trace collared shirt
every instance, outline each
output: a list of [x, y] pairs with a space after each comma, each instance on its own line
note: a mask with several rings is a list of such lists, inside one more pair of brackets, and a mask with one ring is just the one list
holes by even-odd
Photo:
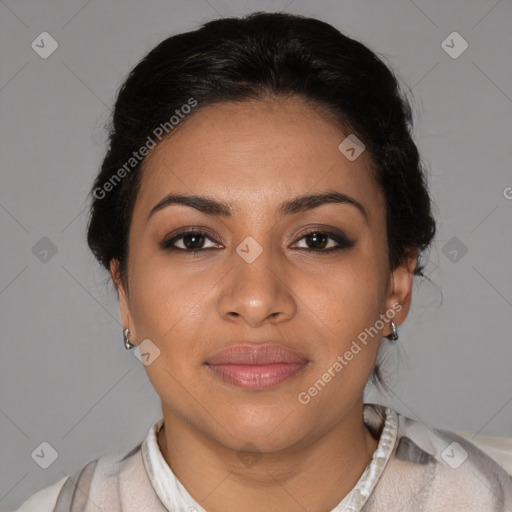
[[[382, 405], [364, 404], [364, 423], [379, 441], [371, 460], [352, 489], [331, 512], [374, 512], [399, 510], [403, 512], [439, 512], [448, 510], [466, 512], [512, 512], [512, 477], [492, 459], [469, 441], [452, 432], [434, 429]], [[107, 512], [133, 512], [142, 510], [149, 512], [208, 512], [189, 493], [166, 462], [157, 442], [157, 435], [164, 422], [162, 418], [152, 425], [142, 443], [123, 456], [109, 455], [92, 461], [71, 477], [67, 477], [32, 495], [16, 512]]]

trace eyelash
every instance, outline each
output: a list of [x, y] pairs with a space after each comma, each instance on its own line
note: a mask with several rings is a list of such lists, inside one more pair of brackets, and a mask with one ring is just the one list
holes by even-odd
[[[301, 248], [299, 249], [320, 254], [330, 253], [334, 251], [352, 248], [356, 244], [344, 236], [333, 232], [314, 229], [303, 233], [299, 240], [299, 241], [311, 234], [324, 235], [338, 243], [340, 245], [326, 249]], [[180, 251], [194, 255], [198, 253], [206, 251], [213, 248], [199, 249], [184, 249], [176, 247], [173, 244], [177, 241], [188, 235], [201, 235], [216, 243], [206, 232], [199, 229], [182, 232], [169, 239], [163, 241], [160, 245], [163, 250], [172, 251]]]

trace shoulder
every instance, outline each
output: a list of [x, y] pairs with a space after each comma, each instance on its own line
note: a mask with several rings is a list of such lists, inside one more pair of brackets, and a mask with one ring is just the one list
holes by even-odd
[[433, 428], [421, 422], [398, 413], [398, 429], [395, 453], [395, 460], [414, 465], [418, 470], [427, 474], [429, 467], [431, 477], [428, 483], [428, 492], [432, 501], [448, 505], [458, 499], [462, 510], [467, 502], [466, 510], [493, 511], [504, 510], [508, 507], [512, 507], [512, 478], [503, 467], [473, 443], [454, 432]]
[[14, 512], [29, 512], [86, 511], [86, 503], [93, 495], [107, 496], [117, 492], [118, 482], [122, 475], [129, 476], [141, 466], [139, 459], [141, 443], [127, 453], [112, 453], [91, 461], [79, 469], [72, 475], [64, 477], [48, 486], [37, 491], [24, 501]]
[[62, 488], [68, 477], [64, 477], [48, 486], [37, 491], [24, 501], [14, 512], [50, 512], [54, 510], [58, 496]]
[[476, 434], [465, 431], [455, 431], [455, 433], [468, 440], [479, 448], [493, 459], [506, 470], [508, 474], [512, 476], [512, 437], [500, 436], [492, 436], [480, 434]]

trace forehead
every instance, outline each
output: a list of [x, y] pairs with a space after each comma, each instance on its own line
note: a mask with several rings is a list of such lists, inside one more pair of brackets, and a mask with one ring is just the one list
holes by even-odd
[[183, 121], [181, 125], [148, 154], [143, 164], [141, 185], [136, 204], [136, 212], [147, 212], [164, 196], [170, 192], [189, 194], [207, 194], [232, 204], [234, 210], [246, 211], [254, 204], [277, 204], [292, 196], [328, 189], [351, 195], [364, 204], [370, 215], [383, 206], [382, 197], [372, 177], [370, 156], [365, 151], [352, 162], [340, 151], [339, 146], [349, 135], [314, 108], [298, 97], [274, 101], [224, 102], [202, 107]]

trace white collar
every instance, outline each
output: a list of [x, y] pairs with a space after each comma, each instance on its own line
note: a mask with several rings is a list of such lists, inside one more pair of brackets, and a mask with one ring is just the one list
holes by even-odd
[[[362, 508], [373, 491], [384, 470], [396, 443], [398, 426], [398, 416], [395, 410], [376, 404], [364, 404], [364, 424], [378, 429], [381, 423], [379, 411], [385, 415], [384, 424], [377, 447], [370, 462], [353, 488], [331, 512], [359, 512]], [[164, 422], [163, 417], [152, 425], [141, 447], [144, 464], [151, 483], [157, 495], [167, 509], [176, 512], [189, 512], [193, 510], [200, 512], [208, 512], [195, 501], [175, 475], [165, 460], [160, 450], [157, 440], [157, 435]]]

